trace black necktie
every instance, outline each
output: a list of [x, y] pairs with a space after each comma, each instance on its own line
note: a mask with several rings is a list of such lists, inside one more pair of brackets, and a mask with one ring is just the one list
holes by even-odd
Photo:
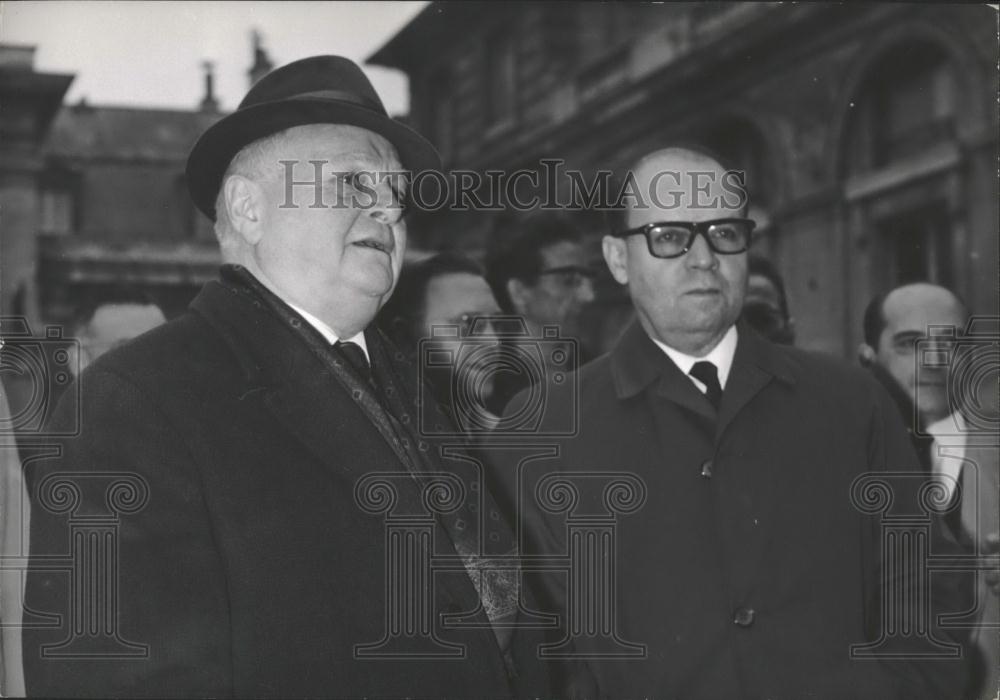
[[700, 381], [706, 386], [706, 390], [705, 395], [716, 410], [718, 409], [722, 394], [722, 389], [718, 379], [717, 370], [716, 366], [712, 363], [707, 361], [699, 361], [694, 364], [689, 372], [691, 376]]
[[356, 343], [348, 341], [342, 341], [338, 340], [334, 345], [334, 349], [340, 353], [349, 364], [367, 380], [371, 381], [371, 368], [365, 353], [363, 349]]

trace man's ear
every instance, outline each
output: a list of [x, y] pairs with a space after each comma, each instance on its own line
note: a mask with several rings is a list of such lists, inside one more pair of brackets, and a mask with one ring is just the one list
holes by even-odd
[[241, 175], [229, 175], [223, 184], [224, 202], [230, 222], [235, 230], [244, 240], [248, 244], [252, 246], [256, 245], [263, 235], [262, 218], [264, 202], [263, 192], [258, 184]]
[[877, 354], [874, 348], [866, 343], [861, 343], [858, 348], [858, 358], [861, 365], [865, 367], [872, 367], [876, 362], [876, 358]]
[[524, 281], [516, 278], [512, 278], [506, 281], [505, 287], [515, 312], [520, 315], [524, 315], [527, 307], [527, 296], [529, 292], [528, 288]]
[[602, 240], [602, 252], [607, 265], [612, 275], [618, 283], [624, 285], [628, 283], [627, 259], [628, 253], [625, 240], [606, 235]]

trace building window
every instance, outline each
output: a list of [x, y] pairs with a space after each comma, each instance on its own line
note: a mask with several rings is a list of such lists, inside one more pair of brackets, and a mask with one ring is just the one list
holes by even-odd
[[953, 136], [953, 123], [955, 103], [954, 85], [949, 66], [940, 56], [930, 56], [900, 73], [891, 72], [883, 78], [881, 88], [875, 95], [873, 146], [873, 166], [878, 167], [919, 153], [935, 143], [950, 140]]
[[499, 125], [513, 123], [516, 111], [516, 58], [513, 37], [505, 30], [497, 30], [488, 36], [486, 42], [486, 71], [485, 86], [486, 102], [485, 107], [487, 125]]
[[933, 146], [954, 141], [957, 98], [957, 89], [953, 66], [938, 48], [924, 44], [910, 44], [888, 53], [867, 81], [852, 106], [857, 111], [848, 147], [849, 169], [854, 173], [883, 169], [894, 163], [925, 153]]
[[577, 5], [577, 30], [576, 34], [577, 48], [577, 58], [580, 64], [587, 66], [608, 54], [621, 48], [622, 44], [633, 38], [644, 27], [632, 25], [637, 10], [642, 10], [644, 6], [627, 3], [585, 2]]
[[40, 233], [49, 234], [63, 235], [72, 233], [74, 228], [74, 199], [73, 192], [67, 188], [53, 187], [42, 188], [40, 200]]
[[959, 281], [956, 270], [961, 261], [955, 233], [959, 228], [962, 159], [955, 128], [962, 100], [956, 67], [941, 48], [921, 40], [895, 46], [880, 57], [851, 103], [852, 115], [846, 142], [845, 193], [855, 215], [853, 221], [861, 240], [871, 240], [873, 245], [869, 253], [870, 279], [857, 281], [873, 289], [923, 280], [949, 287]]
[[897, 214], [879, 222], [883, 254], [886, 258], [882, 267], [896, 286], [919, 281], [926, 281], [948, 287], [952, 285], [951, 271], [950, 220], [945, 202], [939, 202]]

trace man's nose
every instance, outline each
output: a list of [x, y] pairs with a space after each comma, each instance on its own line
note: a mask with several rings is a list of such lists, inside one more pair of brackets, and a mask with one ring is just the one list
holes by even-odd
[[577, 289], [577, 298], [582, 303], [589, 303], [595, 301], [595, 295], [593, 281], [590, 277], [583, 277]]
[[685, 262], [689, 267], [701, 269], [713, 269], [717, 267], [719, 262], [716, 255], [709, 245], [705, 236], [696, 234], [691, 244], [691, 249], [685, 254]]
[[375, 195], [376, 199], [368, 213], [368, 215], [380, 223], [386, 225], [392, 225], [396, 223], [401, 219], [403, 212], [402, 203], [398, 201], [395, 193], [384, 179], [375, 190]]

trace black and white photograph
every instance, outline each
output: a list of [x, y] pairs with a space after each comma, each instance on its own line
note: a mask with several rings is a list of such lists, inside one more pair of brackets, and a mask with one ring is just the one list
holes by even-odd
[[0, 0], [0, 697], [678, 700], [1000, 700], [1000, 14], [997, 3], [670, 2]]

